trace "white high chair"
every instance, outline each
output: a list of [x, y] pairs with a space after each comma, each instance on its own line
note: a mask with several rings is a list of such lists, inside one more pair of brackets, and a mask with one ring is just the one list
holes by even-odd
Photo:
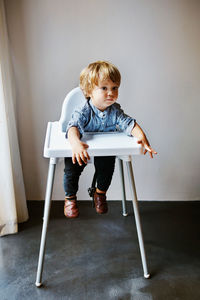
[[[122, 201], [123, 215], [127, 217], [126, 206], [126, 198], [123, 165], [124, 160], [127, 169], [131, 193], [136, 225], [143, 268], [145, 279], [150, 277], [147, 266], [142, 232], [138, 207], [138, 203], [133, 172], [131, 161], [131, 155], [141, 155], [141, 146], [137, 142], [136, 138], [127, 136], [122, 132], [94, 133], [85, 133], [82, 138], [89, 146], [88, 150], [87, 150], [90, 157], [99, 156], [117, 156], [119, 162], [119, 166], [122, 189]], [[49, 167], [46, 190], [43, 223], [37, 272], [36, 282], [36, 286], [39, 287], [42, 285], [42, 275], [44, 260], [46, 237], [50, 211], [51, 198], [52, 194], [55, 171], [56, 164], [59, 158], [67, 157], [71, 157], [71, 148], [68, 140], [66, 139], [65, 134], [67, 124], [70, 119], [75, 107], [82, 105], [86, 100], [80, 88], [78, 87], [70, 92], [66, 97], [63, 104], [60, 120], [56, 122], [48, 122], [44, 148], [44, 157], [49, 158]], [[67, 218], [66, 220], [66, 227], [67, 225]]]

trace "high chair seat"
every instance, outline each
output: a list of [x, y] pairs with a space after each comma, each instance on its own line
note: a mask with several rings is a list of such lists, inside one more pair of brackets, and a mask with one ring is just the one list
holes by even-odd
[[[90, 132], [84, 134], [82, 138], [89, 146], [87, 150], [90, 157], [99, 156], [117, 156], [119, 164], [120, 175], [122, 188], [122, 201], [123, 215], [127, 217], [126, 206], [126, 195], [124, 177], [124, 171], [123, 162], [125, 163], [128, 175], [131, 192], [136, 225], [142, 262], [145, 279], [150, 277], [147, 266], [142, 231], [138, 206], [137, 194], [136, 191], [132, 165], [132, 155], [141, 155], [141, 146], [137, 142], [136, 138], [128, 136], [122, 132], [108, 132], [104, 133]], [[80, 88], [75, 88], [67, 95], [63, 103], [60, 120], [55, 122], [49, 122], [47, 126], [44, 149], [44, 157], [49, 159], [49, 167], [46, 190], [43, 223], [39, 257], [36, 281], [35, 285], [39, 288], [42, 284], [42, 275], [45, 251], [46, 237], [50, 211], [51, 198], [52, 194], [55, 171], [56, 164], [59, 158], [69, 157], [73, 156], [69, 142], [65, 136], [66, 127], [76, 106], [82, 105], [86, 100]]]

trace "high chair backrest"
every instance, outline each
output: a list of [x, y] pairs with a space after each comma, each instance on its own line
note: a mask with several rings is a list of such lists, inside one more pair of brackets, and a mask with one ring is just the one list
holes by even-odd
[[75, 108], [81, 106], [87, 101], [82, 91], [78, 86], [77, 88], [75, 88], [67, 94], [66, 98], [65, 98], [63, 103], [62, 108], [61, 116], [59, 121], [60, 127], [62, 132], [65, 132], [68, 123], [71, 118], [72, 113], [74, 112]]

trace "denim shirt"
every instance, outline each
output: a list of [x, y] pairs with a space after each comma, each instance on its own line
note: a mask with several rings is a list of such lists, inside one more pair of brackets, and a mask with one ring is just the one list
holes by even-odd
[[106, 132], [121, 131], [125, 132], [129, 136], [131, 136], [131, 132], [135, 124], [136, 120], [129, 116], [125, 114], [121, 107], [118, 103], [114, 103], [102, 112], [97, 108], [93, 104], [90, 98], [82, 107], [76, 109], [72, 115], [71, 119], [68, 123], [66, 131], [66, 137], [70, 127], [77, 127], [79, 131], [81, 136], [86, 132]]

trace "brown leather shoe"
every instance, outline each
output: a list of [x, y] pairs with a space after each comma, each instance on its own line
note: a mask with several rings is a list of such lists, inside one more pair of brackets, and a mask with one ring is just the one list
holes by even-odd
[[64, 215], [68, 218], [74, 218], [78, 217], [79, 213], [77, 203], [77, 198], [75, 197], [71, 199], [70, 199], [66, 197], [65, 198], [64, 211]]
[[94, 202], [96, 210], [97, 213], [102, 214], [107, 213], [108, 209], [106, 200], [106, 196], [105, 194], [97, 193], [95, 190], [94, 197]]

